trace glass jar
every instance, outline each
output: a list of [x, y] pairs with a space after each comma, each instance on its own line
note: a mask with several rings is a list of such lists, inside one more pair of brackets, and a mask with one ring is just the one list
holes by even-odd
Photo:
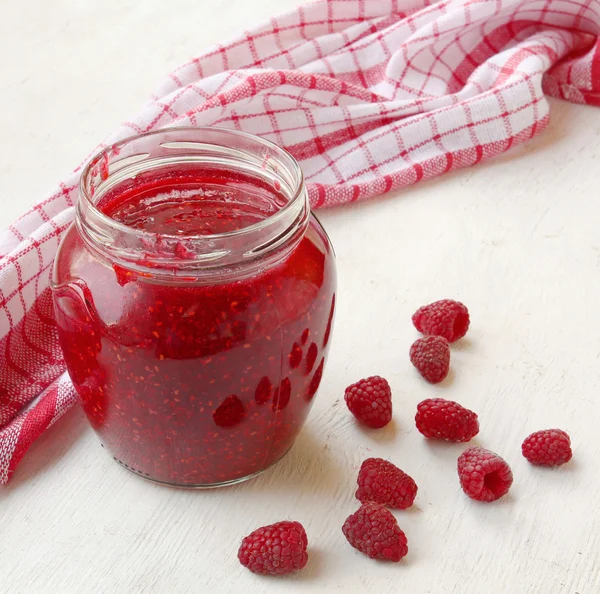
[[261, 138], [217, 128], [174, 128], [132, 137], [112, 146], [93, 158], [82, 174], [75, 221], [62, 240], [55, 262], [52, 283], [56, 319], [67, 368], [86, 414], [106, 449], [126, 468], [146, 478], [172, 485], [192, 487], [217, 486], [246, 479], [269, 467], [287, 452], [303, 425], [321, 380], [329, 346], [334, 315], [336, 279], [334, 256], [328, 237], [310, 209], [300, 167], [287, 152]]

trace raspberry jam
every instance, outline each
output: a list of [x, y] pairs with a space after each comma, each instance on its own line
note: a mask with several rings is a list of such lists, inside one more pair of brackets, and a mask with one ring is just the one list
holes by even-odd
[[[157, 481], [180, 486], [211, 486], [237, 481], [260, 472], [281, 458], [293, 443], [306, 418], [322, 377], [330, 340], [335, 304], [335, 262], [326, 233], [309, 211], [301, 176], [290, 156], [268, 142], [225, 130], [181, 129], [144, 135], [117, 145], [93, 160], [83, 176], [76, 222], [63, 238], [55, 263], [53, 286], [56, 320], [67, 367], [89, 421], [115, 459], [133, 472]], [[172, 148], [183, 135], [185, 140], [201, 138], [197, 147]], [[227, 150], [241, 151], [229, 159]]]

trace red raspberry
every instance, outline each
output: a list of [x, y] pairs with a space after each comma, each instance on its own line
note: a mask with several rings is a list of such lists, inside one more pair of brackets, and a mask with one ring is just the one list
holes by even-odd
[[392, 410], [391, 389], [387, 381], [383, 378], [379, 376], [373, 376], [361, 380], [353, 384], [346, 388], [344, 397], [348, 408], [357, 419], [364, 424], [372, 428], [381, 428], [388, 424], [392, 417]]
[[464, 336], [469, 328], [470, 320], [468, 309], [462, 303], [452, 300], [444, 299], [419, 308], [413, 315], [412, 320], [416, 329], [426, 335], [433, 335], [443, 337], [450, 342], [455, 342]]
[[522, 452], [524, 457], [530, 462], [537, 465], [552, 466], [556, 466], [561, 465], [569, 461], [572, 457], [572, 451], [570, 445], [570, 439], [567, 433], [558, 429], [550, 429], [535, 432], [528, 436], [524, 441], [522, 445]]
[[373, 559], [384, 559], [398, 562], [408, 553], [407, 538], [398, 525], [396, 519], [388, 509], [376, 503], [369, 502], [362, 505], [359, 510], [347, 518], [342, 528], [345, 537], [352, 546]]
[[458, 459], [458, 472], [462, 490], [471, 498], [479, 501], [490, 502], [498, 499], [507, 493], [513, 481], [512, 471], [507, 463], [496, 454], [480, 447], [471, 447], [464, 451]]
[[431, 383], [438, 383], [445, 379], [449, 372], [450, 356], [450, 351], [448, 341], [444, 338], [437, 336], [426, 336], [415, 341], [410, 348], [410, 360], [424, 378]]
[[404, 509], [411, 507], [416, 496], [418, 487], [413, 479], [407, 474], [390, 462], [380, 458], [369, 458], [362, 463], [357, 480], [358, 486], [356, 497], [361, 503], [374, 502], [393, 508]]
[[479, 433], [479, 424], [477, 414], [463, 407], [458, 403], [440, 398], [434, 398], [425, 400], [418, 404], [415, 418], [416, 426], [421, 434], [430, 439], [441, 439], [452, 442], [468, 442]]
[[291, 521], [282, 521], [274, 524], [259, 528], [243, 539], [238, 552], [238, 558], [242, 565], [246, 567], [253, 573], [265, 575], [280, 575], [290, 573], [303, 568], [306, 564], [308, 559], [307, 550], [308, 541], [306, 533], [303, 527], [299, 522]]

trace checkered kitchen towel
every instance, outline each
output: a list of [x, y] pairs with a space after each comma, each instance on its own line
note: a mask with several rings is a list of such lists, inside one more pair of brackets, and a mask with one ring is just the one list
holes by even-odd
[[[286, 148], [300, 160], [307, 179], [312, 207], [329, 207], [372, 197], [497, 155], [541, 132], [549, 118], [544, 93], [580, 103], [600, 103], [600, 60], [597, 37], [600, 24], [600, 0], [404, 0], [321, 0], [273, 20], [201, 55], [174, 71], [137, 118], [124, 124], [103, 146], [129, 135], [172, 125], [209, 125], [229, 127], [263, 136]], [[77, 399], [66, 372], [57, 340], [48, 285], [51, 266], [61, 236], [72, 220], [80, 168], [0, 236], [0, 483], [6, 482], [30, 444]]]

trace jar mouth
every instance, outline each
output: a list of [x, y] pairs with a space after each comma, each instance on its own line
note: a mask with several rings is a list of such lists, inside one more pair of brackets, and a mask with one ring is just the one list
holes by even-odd
[[[239, 264], [258, 258], [286, 244], [305, 228], [310, 212], [303, 174], [299, 164], [288, 152], [269, 141], [247, 133], [216, 127], [172, 127], [129, 137], [109, 146], [91, 158], [81, 174], [75, 221], [83, 238], [90, 247], [108, 258], [133, 268], [163, 269], [171, 274], [192, 269]], [[145, 172], [187, 166], [205, 166], [226, 171], [243, 172], [275, 188], [286, 200], [263, 219], [235, 229], [216, 233], [176, 235], [135, 228], [113, 218], [98, 207], [106, 193]]]

